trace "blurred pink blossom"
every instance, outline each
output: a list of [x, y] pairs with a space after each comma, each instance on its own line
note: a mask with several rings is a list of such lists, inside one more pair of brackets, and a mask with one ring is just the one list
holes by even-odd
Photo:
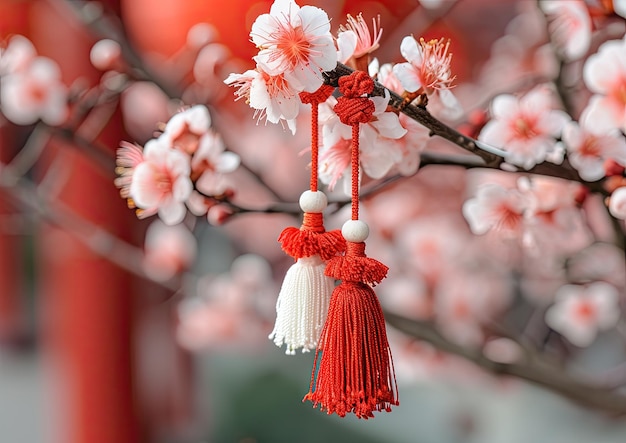
[[611, 40], [603, 43], [595, 54], [591, 55], [586, 61], [583, 70], [584, 82], [592, 93], [596, 94], [591, 99], [588, 106], [588, 123], [600, 130], [618, 128], [622, 131], [626, 130], [626, 83], [626, 37], [620, 40]]
[[567, 149], [569, 162], [578, 172], [582, 179], [589, 181], [597, 181], [605, 176], [605, 161], [611, 159], [622, 166], [626, 166], [626, 142], [623, 135], [616, 128], [609, 131], [598, 130], [596, 126], [590, 123], [585, 112], [580, 118], [580, 124], [572, 121], [567, 123], [564, 127], [562, 137]]
[[479, 140], [486, 142], [507, 151], [506, 162], [528, 169], [544, 161], [549, 153], [553, 151], [556, 142], [555, 138], [559, 136], [564, 125], [570, 118], [562, 111], [553, 109], [551, 90], [544, 86], [538, 86], [520, 98], [507, 94], [496, 96], [491, 105], [492, 120], [488, 122], [479, 134]]
[[258, 17], [253, 24], [250, 34], [252, 42], [261, 50], [254, 59], [270, 76], [277, 76], [283, 74], [286, 80], [290, 82], [294, 81], [301, 86], [304, 91], [312, 92], [318, 89], [323, 83], [322, 72], [335, 68], [337, 61], [337, 53], [330, 30], [330, 21], [325, 11], [319, 8], [311, 6], [300, 7], [292, 0], [275, 0], [271, 7], [269, 14], [264, 14]]
[[488, 183], [479, 187], [475, 196], [464, 203], [462, 211], [474, 234], [481, 235], [493, 230], [508, 238], [520, 236], [523, 229], [523, 223], [524, 213], [529, 206], [529, 201], [516, 189], [507, 189], [498, 184]]
[[37, 56], [31, 60], [21, 69], [5, 76], [0, 79], [0, 108], [7, 119], [19, 125], [27, 125], [35, 123], [40, 119], [45, 123], [51, 125], [60, 125], [65, 121], [68, 115], [67, 98], [67, 87], [62, 83], [60, 68], [56, 62], [46, 57]]
[[608, 330], [617, 324], [620, 314], [618, 303], [619, 297], [618, 291], [610, 284], [603, 282], [595, 282], [586, 286], [566, 285], [560, 288], [556, 295], [555, 304], [548, 309], [545, 316], [546, 323], [552, 328], [560, 333], [572, 343], [580, 347], [586, 347], [592, 343], [600, 331]]
[[144, 258], [143, 267], [146, 273], [152, 278], [159, 281], [165, 281], [173, 277], [177, 274], [189, 268], [193, 263], [196, 257], [197, 251], [197, 243], [195, 238], [188, 228], [182, 224], [169, 226], [157, 219], [150, 224], [146, 233], [144, 252]]
[[617, 218], [622, 220], [626, 220], [626, 187], [620, 187], [611, 194], [609, 201], [609, 210], [612, 215]]
[[185, 202], [191, 194], [193, 187], [190, 177], [191, 170], [189, 157], [182, 152], [170, 148], [166, 140], [160, 139], [154, 139], [147, 142], [144, 148], [144, 161], [135, 167], [130, 188], [130, 195], [137, 207], [147, 211], [146, 215], [158, 212], [159, 217], [168, 225], [172, 225], [182, 222], [186, 213]]
[[585, 55], [589, 49], [591, 42], [591, 33], [592, 29], [590, 16], [585, 2], [572, 0], [565, 1], [559, 0], [541, 0], [539, 4], [541, 8], [548, 16], [550, 20], [549, 25], [549, 30], [554, 43], [565, 59], [570, 61], [579, 59]]
[[0, 47], [0, 76], [6, 75], [19, 72], [25, 70], [27, 66], [37, 55], [37, 51], [31, 41], [27, 38], [21, 35], [14, 35], [9, 41], [7, 46], [4, 48]]

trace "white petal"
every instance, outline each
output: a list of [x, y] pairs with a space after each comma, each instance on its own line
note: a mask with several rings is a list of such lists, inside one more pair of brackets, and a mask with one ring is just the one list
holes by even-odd
[[416, 40], [411, 36], [407, 36], [403, 38], [401, 43], [400, 50], [402, 55], [407, 61], [416, 65], [420, 65], [422, 62], [422, 53], [420, 48]]
[[393, 66], [393, 73], [396, 77], [404, 89], [409, 92], [416, 92], [422, 85], [416, 70], [410, 63], [401, 63]]

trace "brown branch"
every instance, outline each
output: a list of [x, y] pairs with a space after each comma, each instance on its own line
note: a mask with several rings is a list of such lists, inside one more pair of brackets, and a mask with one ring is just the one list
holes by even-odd
[[527, 355], [522, 361], [514, 363], [500, 363], [489, 359], [478, 349], [467, 348], [450, 341], [440, 334], [430, 322], [418, 321], [395, 314], [386, 311], [385, 315], [388, 323], [396, 329], [410, 336], [430, 344], [441, 351], [461, 357], [473, 363], [492, 374], [502, 376], [512, 376], [532, 383], [564, 396], [577, 403], [613, 414], [621, 415], [626, 414], [626, 397], [604, 387], [584, 381], [569, 374], [562, 369], [536, 355], [532, 356]]

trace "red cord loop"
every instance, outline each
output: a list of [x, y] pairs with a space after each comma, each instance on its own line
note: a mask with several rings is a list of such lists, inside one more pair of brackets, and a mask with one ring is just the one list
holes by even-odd
[[335, 88], [330, 85], [323, 84], [319, 89], [313, 92], [300, 92], [299, 95], [301, 102], [305, 104], [317, 104], [325, 102], [332, 94]]

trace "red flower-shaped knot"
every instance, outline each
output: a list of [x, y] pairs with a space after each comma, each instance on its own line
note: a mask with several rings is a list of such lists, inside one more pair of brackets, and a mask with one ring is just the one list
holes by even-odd
[[365, 94], [370, 94], [374, 88], [374, 82], [370, 76], [363, 71], [355, 71], [351, 74], [340, 78], [338, 82], [340, 91], [345, 96], [351, 98], [356, 97], [360, 97]]
[[368, 97], [357, 97], [351, 98], [343, 97], [339, 97], [337, 103], [334, 108], [335, 113], [339, 116], [341, 122], [347, 125], [352, 125], [360, 123], [366, 123], [370, 122], [375, 110], [375, 105]]

